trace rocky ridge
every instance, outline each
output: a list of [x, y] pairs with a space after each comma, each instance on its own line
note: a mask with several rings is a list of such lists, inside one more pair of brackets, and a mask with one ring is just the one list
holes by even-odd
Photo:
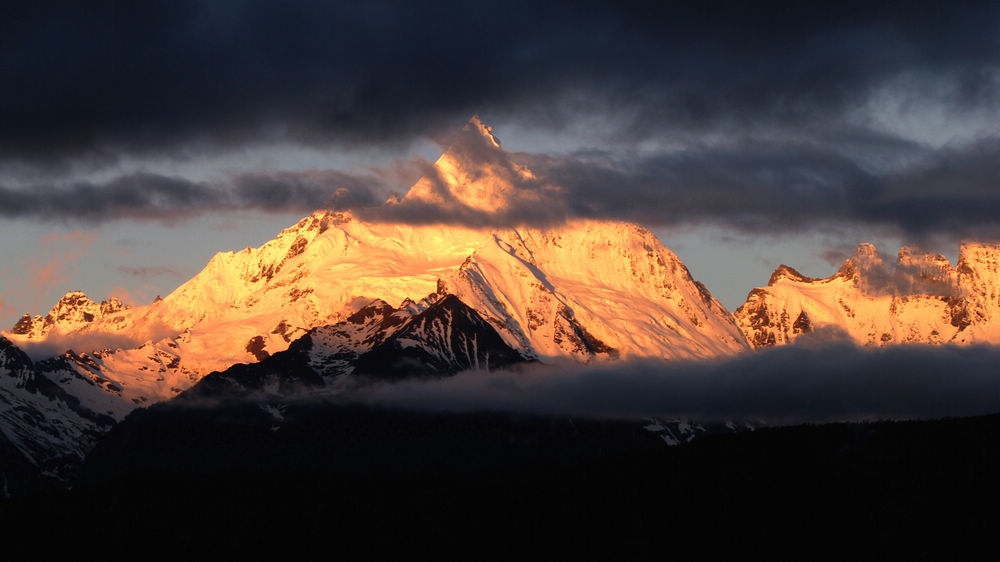
[[1000, 245], [965, 241], [960, 247], [958, 263], [953, 267], [944, 256], [906, 247], [900, 249], [894, 263], [887, 264], [875, 246], [865, 243], [830, 277], [819, 279], [805, 277], [784, 264], [775, 270], [767, 286], [752, 289], [746, 302], [733, 313], [751, 345], [756, 348], [787, 344], [818, 329], [834, 330], [858, 344], [879, 346], [903, 343], [942, 344], [1000, 343], [1000, 327], [996, 322], [1000, 309], [997, 289], [1000, 282]]

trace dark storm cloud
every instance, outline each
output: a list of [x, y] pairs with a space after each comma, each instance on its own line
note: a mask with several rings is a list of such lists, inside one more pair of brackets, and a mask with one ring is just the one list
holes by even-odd
[[[892, 85], [902, 96], [900, 109], [912, 115], [927, 101], [947, 119], [997, 113], [1000, 6], [987, 2], [878, 3], [724, 2], [719, 3], [607, 2], [198, 2], [181, 0], [97, 5], [76, 2], [4, 3], [0, 17], [0, 172], [10, 177], [0, 195], [2, 216], [175, 217], [216, 209], [248, 207], [306, 211], [319, 206], [370, 208], [390, 190], [384, 186], [350, 180], [346, 191], [322, 192], [332, 181], [299, 176], [247, 175], [221, 190], [179, 178], [140, 173], [105, 182], [81, 181], [73, 173], [110, 169], [124, 161], [151, 156], [179, 159], [258, 144], [292, 143], [349, 149], [406, 145], [420, 138], [442, 139], [475, 113], [538, 132], [570, 132], [578, 121], [595, 121], [593, 146], [617, 154], [604, 160], [558, 157], [536, 163], [565, 191], [558, 198], [545, 191], [540, 204], [515, 206], [493, 217], [466, 208], [421, 208], [417, 203], [379, 211], [386, 219], [477, 224], [556, 221], [575, 215], [629, 219], [655, 226], [714, 221], [750, 231], [800, 228], [825, 221], [886, 222], [904, 232], [996, 230], [997, 199], [989, 190], [996, 147], [986, 139], [975, 152], [952, 147], [936, 153], [870, 128], [862, 118], [848, 134], [843, 123]], [[621, 150], [649, 140], [682, 146], [682, 150], [623, 157]], [[904, 158], [914, 165], [889, 172], [873, 169], [868, 160]]]
[[872, 221], [883, 221], [896, 224], [908, 232], [919, 232], [928, 230], [951, 231], [959, 234], [1000, 236], [1000, 192], [996, 189], [1000, 182], [1000, 138], [994, 138], [960, 149], [942, 149], [923, 162], [904, 173], [888, 177], [879, 190], [858, 207], [858, 219]]
[[[852, 150], [894, 154], [909, 164], [876, 170], [840, 146], [839, 139], [833, 143], [744, 137], [713, 144], [693, 144], [682, 150], [620, 155], [594, 153], [578, 156], [533, 155], [502, 150], [469, 126], [442, 138], [441, 146], [474, 174], [486, 174], [502, 186], [504, 205], [476, 209], [458, 199], [441, 171], [423, 159], [395, 163], [383, 170], [371, 169], [367, 175], [331, 170], [238, 172], [213, 183], [148, 173], [133, 173], [107, 181], [33, 186], [29, 188], [0, 188], [0, 216], [95, 222], [125, 218], [173, 221], [216, 211], [245, 210], [307, 213], [320, 208], [354, 211], [363, 220], [425, 224], [448, 223], [479, 227], [556, 224], [575, 217], [632, 221], [651, 227], [713, 223], [747, 233], [791, 232], [834, 225], [858, 224], [891, 229], [917, 242], [938, 234], [983, 239], [1000, 238], [1000, 167], [1000, 141], [988, 138], [968, 145], [935, 149], [891, 138], [868, 136], [852, 137]], [[400, 197], [408, 187], [396, 183], [403, 177], [423, 177], [437, 201]], [[393, 204], [383, 204], [394, 193]]]
[[854, 420], [897, 419], [928, 419], [1000, 412], [1000, 379], [997, 368], [1000, 352], [991, 347], [899, 346], [882, 349], [862, 349], [840, 341], [834, 336], [825, 341], [761, 351], [725, 361], [691, 362], [631, 361], [588, 367], [544, 368], [519, 374], [471, 372], [433, 382], [407, 382], [370, 389], [360, 396], [369, 402], [429, 410], [464, 411], [486, 410], [577, 415], [667, 417], [694, 420], [757, 420], [772, 424], [807, 423]]
[[182, 280], [186, 278], [187, 273], [181, 271], [174, 267], [169, 266], [134, 267], [128, 266], [118, 266], [117, 270], [123, 274], [138, 279], [146, 281], [166, 277], [170, 277]]
[[914, 146], [910, 151], [920, 164], [882, 171], [866, 168], [858, 159], [825, 145], [806, 142], [748, 139], [717, 146], [691, 147], [682, 151], [624, 158], [525, 157], [538, 172], [564, 188], [573, 216], [612, 217], [653, 225], [672, 226], [710, 222], [751, 233], [791, 231], [812, 227], [851, 223], [890, 228], [915, 239], [943, 232], [958, 236], [994, 238], [1000, 235], [1000, 166], [1000, 142], [992, 138], [959, 148], [926, 149]]
[[237, 205], [267, 211], [309, 211], [321, 208], [346, 209], [367, 207], [379, 203], [385, 198], [380, 195], [387, 189], [377, 178], [353, 175], [332, 170], [318, 171], [269, 173], [245, 173], [235, 176], [233, 194]]
[[855, 201], [874, 190], [874, 179], [850, 159], [816, 147], [800, 144], [746, 141], [734, 146], [696, 148], [680, 152], [638, 157], [632, 161], [597, 162], [567, 158], [537, 159], [538, 171], [569, 190], [574, 213], [582, 216], [623, 218], [649, 225], [677, 225], [716, 221], [738, 229], [768, 231], [797, 229], [819, 219], [847, 215]]
[[0, 81], [9, 86], [0, 95], [0, 154], [51, 161], [62, 154], [159, 150], [194, 142], [225, 145], [272, 137], [308, 142], [402, 142], [452, 128], [477, 111], [513, 118], [545, 128], [558, 128], [581, 112], [611, 112], [628, 117], [628, 135], [657, 135], [666, 127], [701, 128], [715, 124], [760, 122], [809, 123], [836, 116], [888, 76], [913, 69], [933, 73], [942, 69], [962, 78], [954, 108], [989, 102], [997, 87], [981, 70], [997, 61], [997, 6], [987, 3], [909, 4], [839, 3], [824, 6], [787, 2], [693, 4], [689, 3], [523, 2], [199, 2], [174, 0], [104, 5], [73, 2], [6, 3], [0, 14]]
[[151, 218], [163, 211], [173, 211], [162, 217], [170, 221], [178, 210], [216, 207], [222, 200], [221, 194], [184, 179], [152, 174], [138, 173], [119, 177], [105, 183], [79, 182], [64, 186], [40, 185], [25, 189], [14, 189], [0, 186], [0, 215], [11, 218], [24, 217], [41, 218], [49, 220], [64, 220], [70, 218], [86, 222], [96, 220], [100, 221], [118, 218]]
[[385, 188], [376, 177], [351, 175], [335, 171], [307, 171], [275, 173], [242, 173], [218, 182], [197, 182], [182, 178], [146, 173], [134, 173], [118, 177], [106, 182], [78, 182], [65, 185], [39, 185], [28, 188], [6, 188], [0, 184], [0, 217], [95, 223], [124, 219], [147, 219], [168, 223], [213, 212], [248, 210], [279, 213], [284, 212], [308, 213], [318, 208], [341, 209], [371, 205]]

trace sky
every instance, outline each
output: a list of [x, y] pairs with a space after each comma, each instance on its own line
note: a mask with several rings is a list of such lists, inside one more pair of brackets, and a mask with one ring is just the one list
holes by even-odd
[[[473, 114], [491, 126], [510, 156], [560, 188], [547, 208], [503, 220], [550, 223], [580, 217], [626, 220], [648, 226], [731, 311], [782, 262], [816, 278], [831, 275], [859, 242], [872, 241], [890, 258], [903, 243], [946, 255], [954, 264], [961, 239], [1000, 239], [1000, 4], [971, 2], [621, 2], [267, 2], [153, 0], [146, 2], [4, 2], [0, 9], [0, 297], [0, 326], [9, 328], [23, 312], [44, 313], [68, 290], [83, 290], [96, 300], [113, 296], [144, 305], [195, 275], [216, 252], [259, 246], [318, 207], [362, 212], [409, 188]], [[393, 220], [476, 222], [480, 214], [409, 213]]]

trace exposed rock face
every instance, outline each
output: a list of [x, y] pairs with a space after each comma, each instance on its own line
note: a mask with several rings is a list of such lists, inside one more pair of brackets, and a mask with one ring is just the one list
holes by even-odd
[[334, 388], [348, 376], [355, 380], [393, 380], [410, 377], [436, 377], [452, 375], [464, 371], [486, 371], [505, 368], [531, 360], [506, 344], [493, 327], [477, 313], [454, 295], [435, 293], [418, 302], [405, 302], [395, 309], [383, 301], [373, 302], [345, 320], [332, 325], [318, 327], [294, 342], [288, 349], [262, 359], [259, 363], [235, 365], [224, 371], [208, 374], [181, 397], [234, 397], [271, 394], [278, 395], [299, 393], [304, 389]]
[[36, 340], [44, 339], [50, 332], [66, 334], [79, 330], [98, 320], [126, 310], [128, 307], [116, 298], [106, 299], [99, 303], [93, 301], [80, 291], [71, 291], [62, 297], [44, 317], [39, 315], [33, 317], [29, 314], [24, 314], [9, 332], [13, 335], [20, 337], [17, 339]]

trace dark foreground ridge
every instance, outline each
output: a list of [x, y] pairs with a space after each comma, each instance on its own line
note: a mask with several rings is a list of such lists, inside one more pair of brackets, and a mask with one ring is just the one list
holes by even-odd
[[419, 413], [345, 405], [286, 405], [278, 417], [263, 404], [241, 403], [215, 408], [160, 406], [141, 411], [113, 429], [87, 459], [80, 483], [73, 489], [0, 502], [0, 528], [16, 538], [48, 533], [69, 550], [98, 546], [186, 554], [249, 554], [277, 548], [287, 555], [320, 547], [332, 555], [440, 554], [473, 559], [535, 555], [696, 558], [758, 553], [785, 558], [818, 559], [858, 555], [877, 558], [958, 558], [992, 538], [998, 518], [1000, 416], [935, 421], [803, 426], [703, 437], [683, 446], [669, 447], [634, 420], [588, 420], [488, 413], [474, 414]]

